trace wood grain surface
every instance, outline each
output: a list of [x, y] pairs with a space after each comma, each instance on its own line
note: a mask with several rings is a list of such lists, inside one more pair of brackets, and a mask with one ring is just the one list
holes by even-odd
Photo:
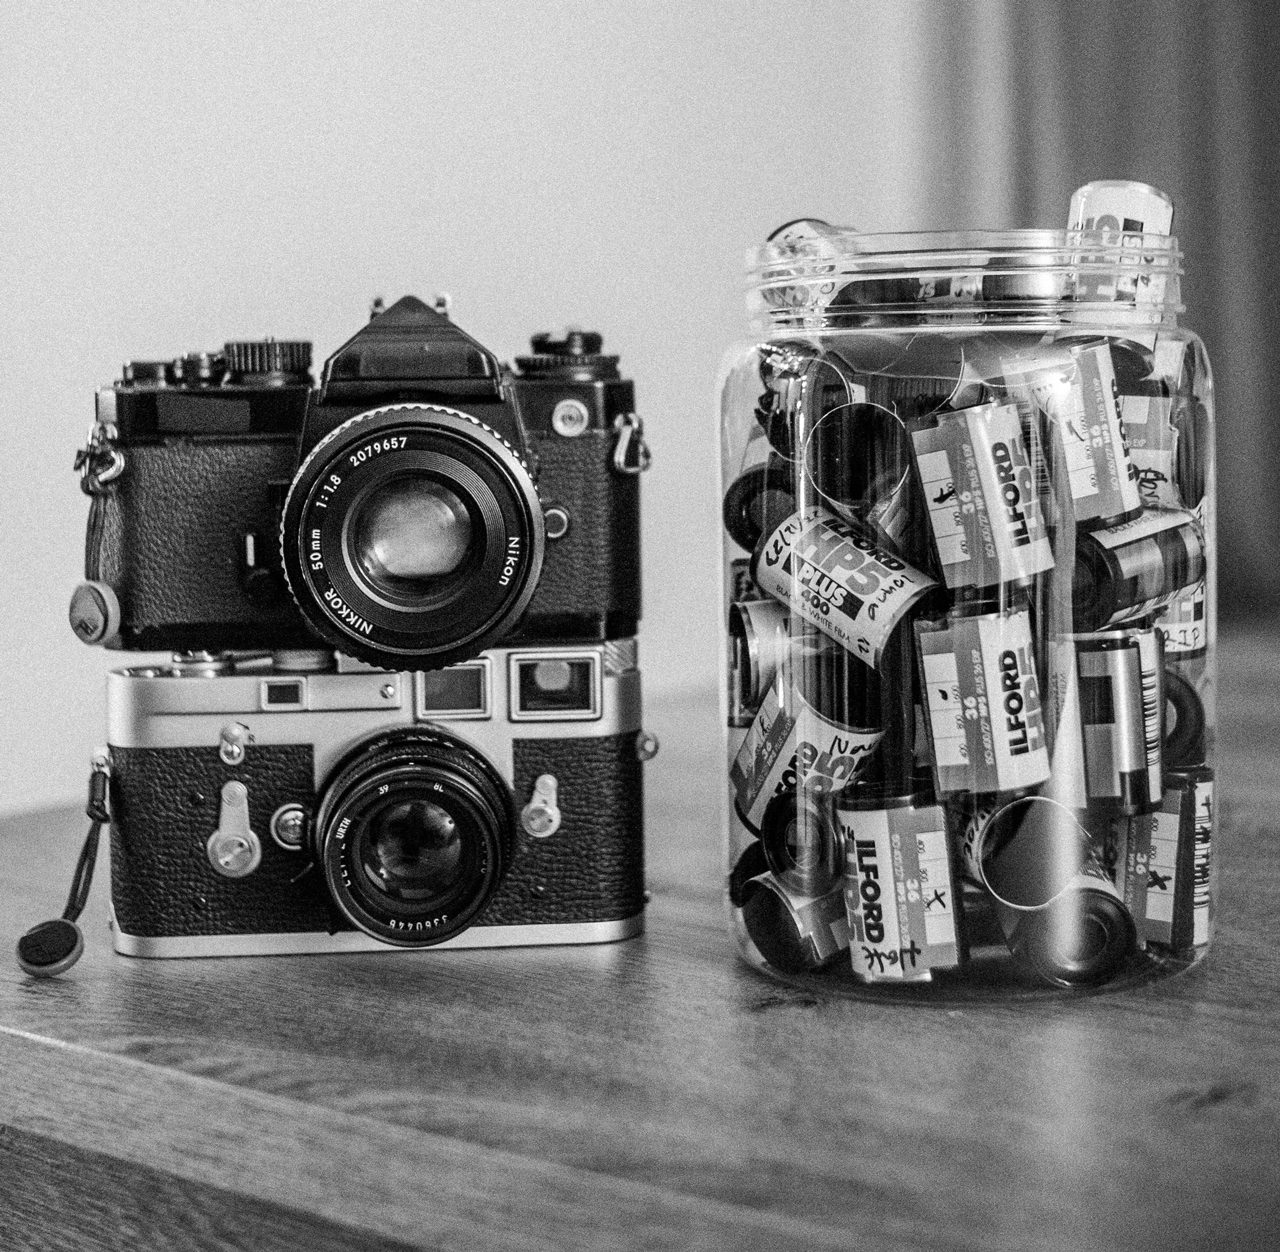
[[737, 962], [720, 906], [719, 742], [713, 693], [651, 704], [648, 723], [665, 741], [647, 776], [651, 901], [644, 938], [611, 947], [165, 962], [128, 960], [110, 952], [104, 873], [85, 916], [88, 953], [65, 979], [27, 980], [7, 956], [19, 932], [62, 906], [84, 821], [70, 811], [11, 819], [0, 825], [0, 1249], [413, 1248], [1270, 1248], [1280, 1216], [1280, 926], [1280, 643], [1250, 635], [1222, 645], [1219, 936], [1203, 966], [1160, 983], [1091, 995], [938, 1006], [831, 998], [764, 980]]

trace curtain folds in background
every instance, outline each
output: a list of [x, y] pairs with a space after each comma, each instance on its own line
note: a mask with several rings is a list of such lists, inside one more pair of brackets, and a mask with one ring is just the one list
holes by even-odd
[[1215, 372], [1217, 398], [1220, 610], [1224, 622], [1274, 613], [1280, 604], [1280, 384], [1280, 167], [1280, 8], [1268, 0], [1073, 0], [984, 0], [975, 4], [932, 4], [926, 29], [927, 53], [918, 63], [933, 91], [932, 180], [919, 226], [1063, 226], [1071, 190], [1095, 178], [1133, 178], [1163, 187], [1176, 201], [1175, 231], [1185, 252], [1185, 322], [1205, 340]]

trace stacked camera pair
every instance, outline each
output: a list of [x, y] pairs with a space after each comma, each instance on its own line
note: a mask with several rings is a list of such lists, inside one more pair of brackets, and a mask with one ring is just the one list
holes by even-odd
[[446, 315], [409, 296], [383, 310], [331, 356], [313, 386], [310, 344], [265, 340], [169, 362], [134, 362], [98, 396], [97, 423], [76, 465], [91, 501], [84, 582], [72, 600], [71, 625], [86, 643], [174, 654], [171, 663], [119, 669], [108, 680], [115, 947], [154, 956], [603, 941], [639, 932], [643, 907], [642, 762], [653, 742], [640, 729], [638, 474], [649, 462], [630, 384], [593, 333], [535, 337], [532, 353], [508, 369]]
[[775, 337], [742, 353], [725, 377], [726, 558], [730, 664], [730, 903], [748, 958], [785, 973], [845, 970], [862, 983], [987, 983], [1012, 963], [1057, 986], [1105, 982], [1143, 949], [1152, 961], [1190, 959], [1208, 943], [1212, 796], [1207, 705], [1212, 697], [1209, 378], [1199, 343], [1171, 320], [1177, 285], [1170, 239], [1154, 239], [1128, 219], [1120, 241], [1080, 224], [1073, 232], [902, 241], [794, 225], [764, 251], [762, 292]]

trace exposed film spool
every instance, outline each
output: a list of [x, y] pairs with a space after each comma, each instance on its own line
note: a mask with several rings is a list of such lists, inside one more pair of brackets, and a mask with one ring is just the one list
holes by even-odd
[[1087, 799], [1090, 811], [1103, 814], [1134, 814], [1154, 810], [1160, 803], [1163, 771], [1164, 709], [1165, 700], [1163, 650], [1159, 634], [1152, 628], [1101, 632], [1074, 636], [1080, 701]]
[[1077, 631], [1100, 631], [1119, 624], [1149, 618], [1174, 603], [1185, 589], [1194, 586], [1206, 573], [1204, 534], [1192, 514], [1182, 510], [1148, 510], [1137, 518], [1117, 526], [1078, 535], [1072, 587], [1074, 625]]
[[1095, 856], [1090, 836], [1070, 808], [1044, 796], [1024, 796], [992, 810], [974, 813], [966, 828], [962, 849], [968, 871], [992, 894], [998, 920], [1014, 958], [1043, 981], [1061, 987], [1094, 985], [1111, 978], [1135, 948], [1134, 922], [1110, 878]]

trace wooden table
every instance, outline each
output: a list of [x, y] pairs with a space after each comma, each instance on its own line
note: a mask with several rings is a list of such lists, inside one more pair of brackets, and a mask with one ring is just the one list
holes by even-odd
[[652, 704], [648, 723], [666, 742], [649, 775], [651, 909], [643, 939], [603, 948], [159, 962], [118, 958], [108, 946], [105, 874], [85, 915], [89, 952], [68, 977], [38, 983], [22, 976], [7, 955], [23, 928], [61, 908], [84, 820], [68, 810], [6, 821], [0, 835], [0, 1249], [369, 1248], [1100, 1248], [1277, 1247], [1280, 1210], [1280, 1037], [1274, 1020], [1280, 1000], [1280, 762], [1280, 643], [1243, 635], [1223, 643], [1219, 936], [1204, 966], [1167, 982], [1090, 996], [943, 1007], [821, 999], [762, 979], [737, 963], [719, 908], [718, 753], [713, 697]]

